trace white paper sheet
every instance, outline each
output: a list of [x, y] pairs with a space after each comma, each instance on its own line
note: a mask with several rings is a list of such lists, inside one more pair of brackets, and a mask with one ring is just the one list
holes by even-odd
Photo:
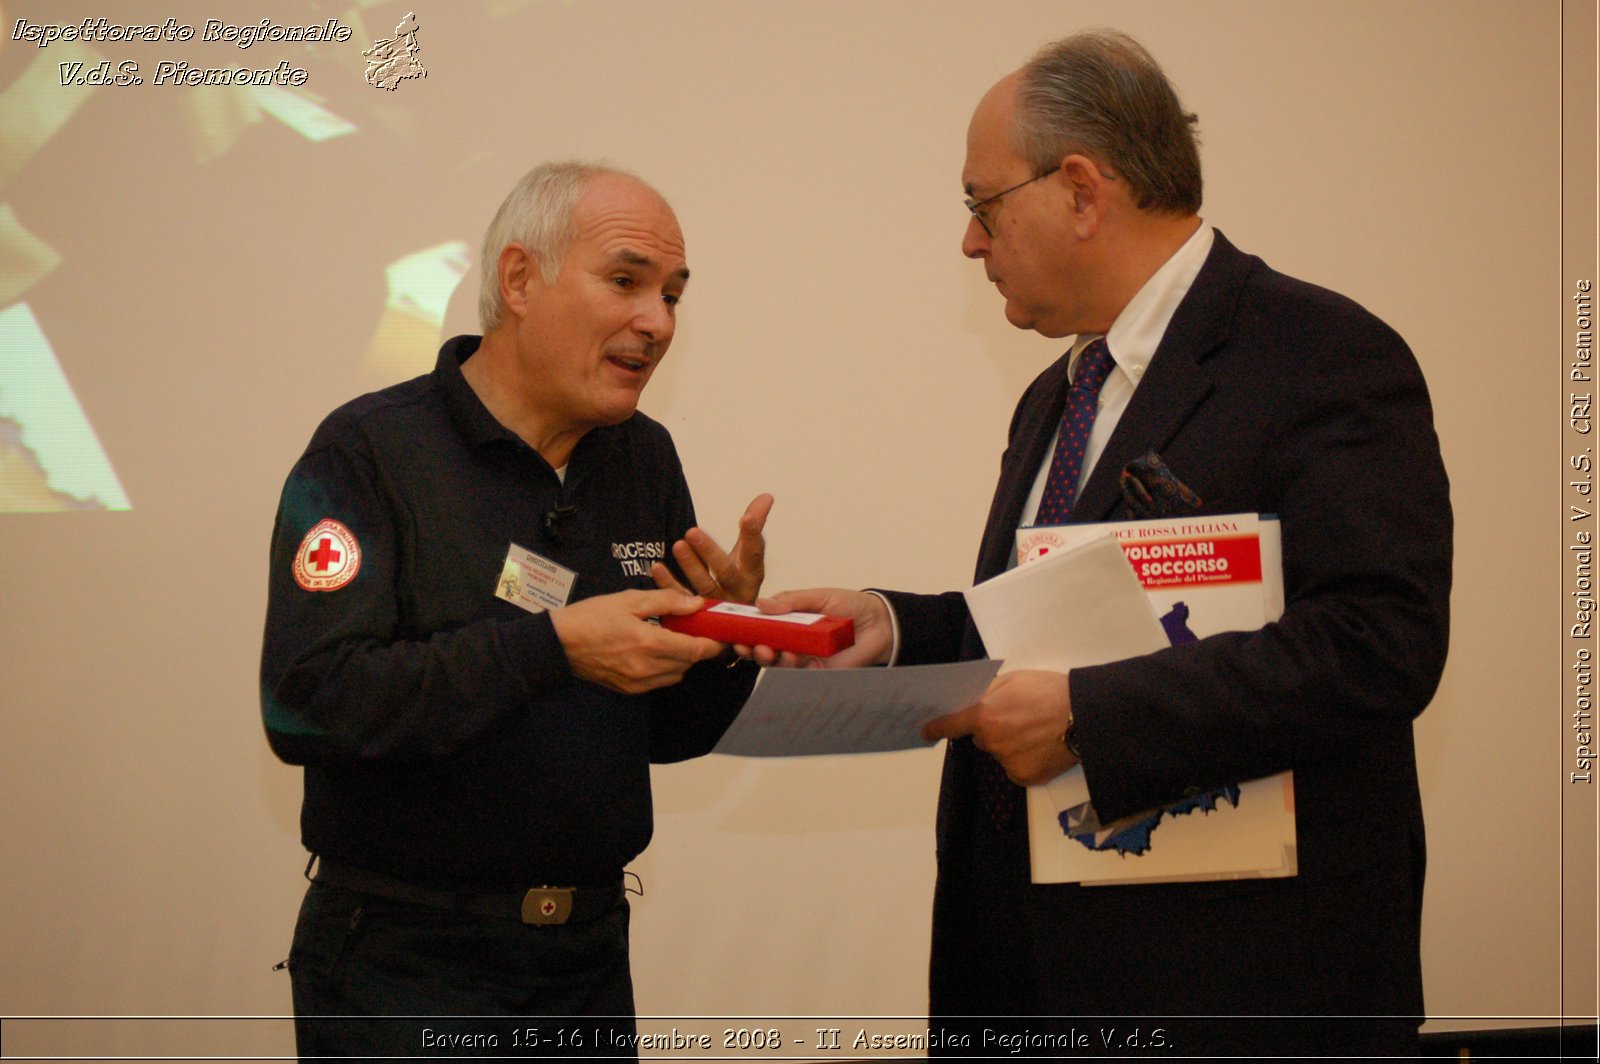
[[[1090, 542], [1043, 557], [974, 586], [963, 594], [988, 652], [1005, 660], [1003, 672], [1029, 668], [1063, 672], [1151, 653], [1170, 644], [1144, 590], [1115, 538], [1107, 533]], [[1076, 766], [1045, 785], [1060, 809], [1073, 808], [1091, 800], [1081, 767]]]
[[1028, 563], [977, 585], [963, 594], [989, 654], [1004, 660], [1002, 673], [1022, 669], [1043, 669], [1063, 672], [1154, 652], [1170, 644], [1144, 590], [1115, 539], [1108, 533], [1087, 543]]
[[774, 757], [877, 752], [922, 748], [930, 745], [920, 737], [920, 727], [927, 721], [979, 701], [1000, 668], [1000, 661], [987, 660], [938, 665], [894, 668], [831, 669], [766, 669], [745, 707], [713, 752], [748, 757]]

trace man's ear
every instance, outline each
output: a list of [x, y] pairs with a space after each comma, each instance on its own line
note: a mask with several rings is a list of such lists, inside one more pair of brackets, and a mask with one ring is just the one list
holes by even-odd
[[536, 282], [542, 281], [537, 258], [527, 247], [519, 243], [512, 243], [503, 248], [499, 256], [497, 269], [501, 298], [506, 309], [513, 315], [520, 318], [526, 315], [532, 286]]
[[1093, 160], [1083, 154], [1074, 154], [1065, 157], [1058, 168], [1059, 178], [1067, 188], [1069, 209], [1073, 226], [1081, 236], [1091, 235], [1098, 228], [1105, 215], [1110, 191], [1108, 184], [1110, 180]]

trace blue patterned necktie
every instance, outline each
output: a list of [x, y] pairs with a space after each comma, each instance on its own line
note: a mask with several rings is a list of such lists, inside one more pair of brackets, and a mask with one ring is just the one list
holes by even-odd
[[[1066, 524], [1074, 504], [1088, 440], [1096, 417], [1100, 392], [1115, 363], [1103, 336], [1093, 341], [1081, 352], [1060, 422], [1057, 441], [1034, 525]], [[980, 798], [999, 831], [1004, 829], [1020, 804], [1021, 789], [1012, 784], [997, 760], [980, 752], [978, 772]]]
[[1091, 341], [1080, 354], [1073, 383], [1069, 391], [1060, 423], [1057, 442], [1034, 525], [1066, 524], [1075, 500], [1087, 445], [1096, 416], [1101, 389], [1115, 364], [1104, 337]]

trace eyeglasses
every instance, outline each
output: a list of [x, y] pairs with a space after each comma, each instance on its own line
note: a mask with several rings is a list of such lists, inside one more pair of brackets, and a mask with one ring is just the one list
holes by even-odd
[[984, 208], [1014, 191], [1048, 176], [1056, 171], [1052, 168], [979, 201], [974, 201], [969, 197], [964, 200], [964, 204], [989, 236], [993, 238], [994, 234], [989, 221], [983, 212]]

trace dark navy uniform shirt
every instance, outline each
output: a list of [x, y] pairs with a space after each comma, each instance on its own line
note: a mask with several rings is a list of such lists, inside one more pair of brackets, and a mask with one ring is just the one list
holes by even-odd
[[[262, 670], [262, 707], [269, 740], [280, 759], [306, 767], [302, 840], [314, 852], [421, 882], [485, 889], [612, 877], [648, 843], [652, 828], [648, 765], [707, 753], [733, 719], [753, 684], [755, 667], [700, 663], [678, 684], [647, 695], [625, 696], [573, 678], [548, 613], [532, 613], [494, 594], [513, 543], [577, 572], [569, 602], [627, 589], [654, 588], [647, 571], [696, 520], [681, 466], [667, 430], [644, 415], [586, 433], [573, 451], [563, 482], [538, 453], [492, 418], [459, 370], [480, 340], [458, 336], [443, 347], [434, 373], [352, 401], [326, 418], [286, 481], [275, 525]], [[551, 536], [545, 518], [566, 507]]]

